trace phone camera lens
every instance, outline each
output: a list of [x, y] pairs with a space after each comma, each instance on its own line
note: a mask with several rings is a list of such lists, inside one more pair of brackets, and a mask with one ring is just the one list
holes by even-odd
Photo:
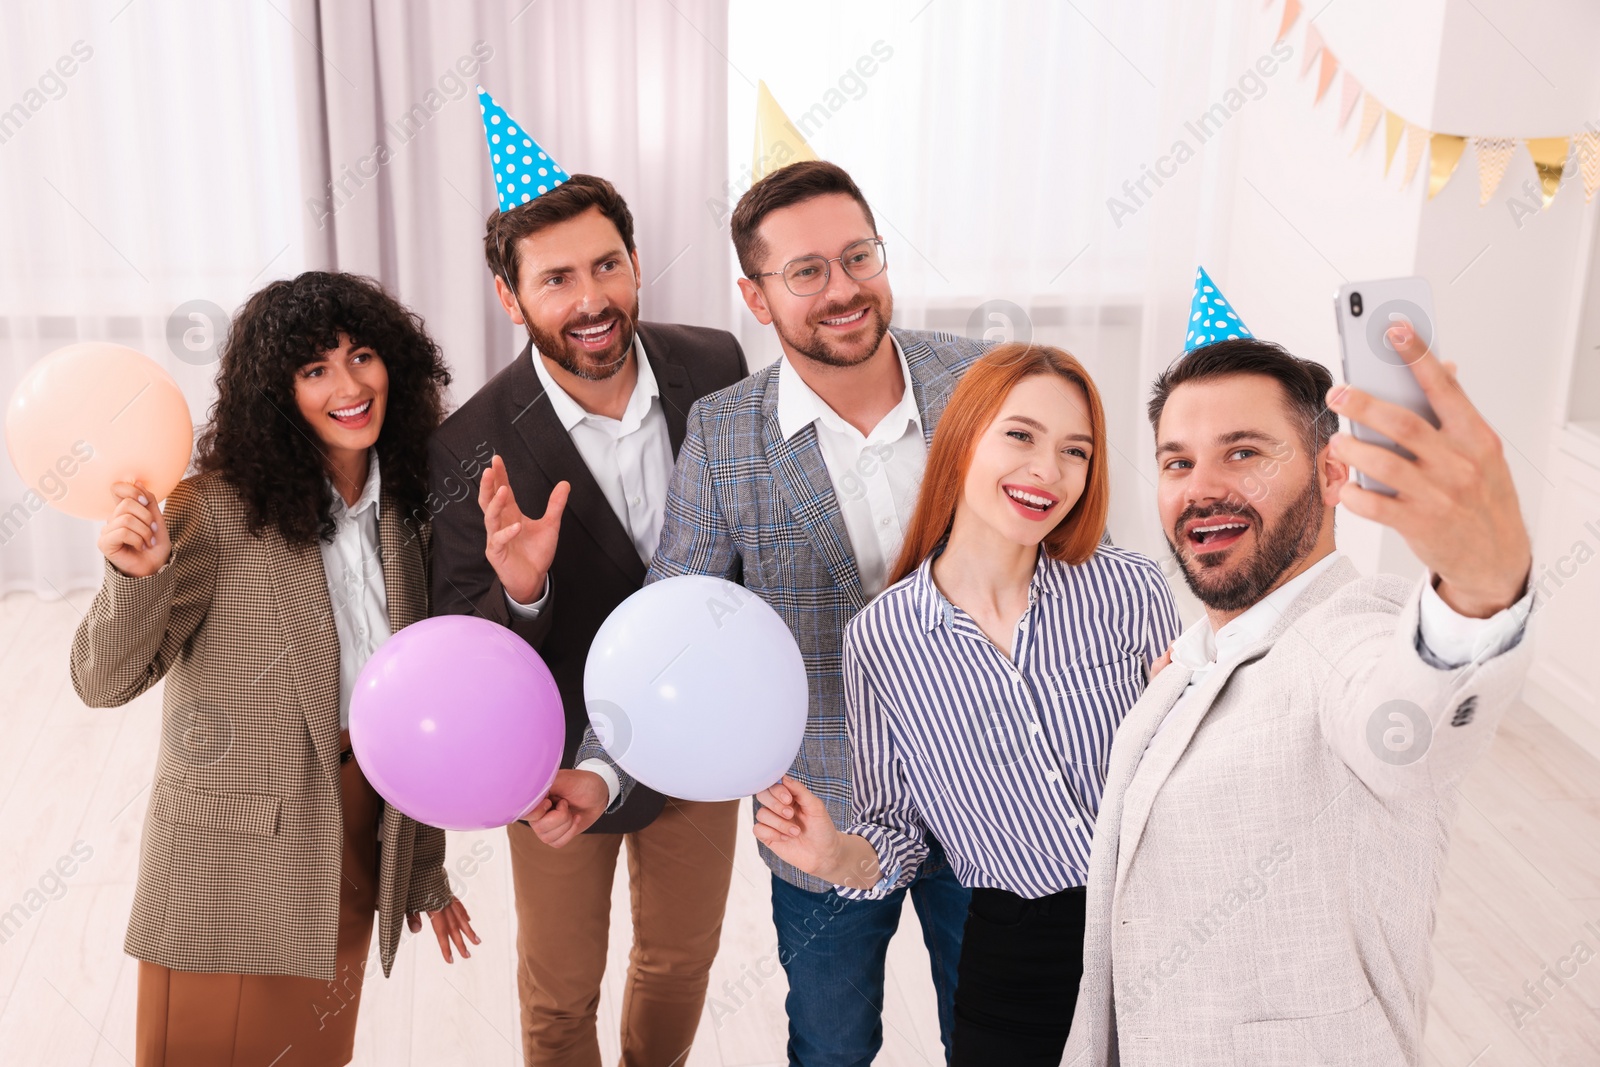
[[1350, 295], [1350, 307], [1352, 316], [1357, 317], [1361, 316], [1363, 312], [1362, 298], [1359, 292], [1352, 292]]

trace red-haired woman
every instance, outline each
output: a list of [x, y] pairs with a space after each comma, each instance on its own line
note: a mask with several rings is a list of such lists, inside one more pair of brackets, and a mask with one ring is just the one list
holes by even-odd
[[791, 777], [761, 793], [756, 835], [782, 858], [839, 886], [843, 895], [881, 896], [910, 881], [927, 853], [930, 834], [942, 844], [960, 881], [974, 890], [965, 925], [955, 1004], [953, 1063], [1057, 1064], [1067, 1037], [1081, 974], [1085, 875], [1113, 732], [1145, 688], [1150, 666], [1178, 633], [1179, 619], [1165, 579], [1153, 560], [1104, 543], [1109, 490], [1105, 418], [1095, 385], [1076, 358], [1057, 348], [1011, 344], [997, 347], [971, 367], [949, 401], [932, 442], [916, 511], [889, 587], [848, 625], [843, 654], [853, 775], [853, 825], [835, 829], [821, 801]]

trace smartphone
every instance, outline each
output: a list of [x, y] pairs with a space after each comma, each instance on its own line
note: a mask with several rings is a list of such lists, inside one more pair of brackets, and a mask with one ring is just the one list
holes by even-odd
[[[1340, 337], [1345, 382], [1379, 399], [1409, 409], [1437, 427], [1440, 423], [1409, 365], [1387, 340], [1386, 331], [1398, 321], [1407, 321], [1431, 350], [1437, 342], [1431, 289], [1424, 277], [1401, 278], [1349, 283], [1341, 287], [1336, 298], [1336, 319]], [[1412, 460], [1414, 456], [1391, 439], [1366, 426], [1348, 420], [1350, 433], [1360, 441], [1375, 443]], [[1394, 490], [1361, 471], [1355, 472], [1359, 486], [1393, 496]]]

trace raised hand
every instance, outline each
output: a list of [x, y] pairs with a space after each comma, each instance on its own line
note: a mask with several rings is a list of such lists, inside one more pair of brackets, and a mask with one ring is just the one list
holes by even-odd
[[569, 482], [560, 482], [552, 490], [543, 516], [534, 521], [520, 510], [510, 487], [502, 457], [496, 454], [480, 480], [479, 503], [484, 515], [486, 534], [486, 556], [507, 594], [519, 604], [533, 603], [543, 592], [547, 575], [555, 554], [561, 517], [570, 491]]
[[1343, 485], [1340, 499], [1353, 513], [1396, 529], [1419, 559], [1440, 577], [1437, 591], [1449, 606], [1462, 616], [1484, 618], [1515, 603], [1522, 596], [1531, 568], [1531, 545], [1500, 438], [1463, 393], [1451, 367], [1440, 363], [1407, 323], [1399, 323], [1387, 330], [1389, 341], [1410, 366], [1441, 424], [1437, 429], [1415, 413], [1352, 388], [1336, 385], [1328, 397], [1330, 408], [1385, 435], [1411, 452], [1415, 460], [1340, 432], [1331, 441], [1332, 456], [1397, 490], [1394, 498], [1361, 487], [1352, 480]]
[[609, 791], [606, 783], [599, 775], [587, 770], [565, 769], [558, 771], [547, 796], [522, 817], [541, 840], [551, 847], [560, 848], [595, 822], [609, 804]]
[[153, 497], [141, 483], [114, 482], [111, 490], [119, 498], [114, 510], [99, 534], [97, 546], [108, 561], [125, 575], [136, 578], [152, 575], [163, 566], [170, 555], [171, 543], [162, 515]]

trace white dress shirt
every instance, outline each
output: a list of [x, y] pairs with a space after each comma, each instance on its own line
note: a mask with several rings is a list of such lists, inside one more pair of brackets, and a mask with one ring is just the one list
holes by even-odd
[[[657, 546], [664, 521], [668, 487], [675, 459], [657, 381], [636, 331], [632, 347], [638, 378], [620, 420], [589, 413], [556, 382], [535, 348], [530, 351], [534, 368], [556, 415], [622, 525], [627, 530], [642, 561], [648, 566]], [[614, 770], [602, 760], [592, 759], [580, 762], [575, 769], [594, 771], [606, 782], [612, 802], [621, 790]], [[536, 618], [549, 601], [549, 580], [536, 602], [525, 606], [507, 597], [508, 608], [521, 618]]]
[[[1181, 634], [1172, 647], [1172, 663], [1192, 670], [1189, 683], [1158, 728], [1150, 747], [1156, 748], [1163, 730], [1194, 691], [1217, 666], [1231, 662], [1259, 642], [1293, 601], [1343, 555], [1336, 550], [1272, 592], [1214, 633], [1207, 617], [1199, 619]], [[1424, 586], [1419, 609], [1417, 648], [1425, 661], [1440, 669], [1452, 669], [1510, 648], [1527, 621], [1533, 589], [1514, 605], [1486, 619], [1468, 618], [1457, 613], [1439, 596], [1431, 580]]]
[[319, 543], [338, 638], [340, 671], [339, 719], [341, 730], [349, 727], [350, 700], [359, 673], [374, 651], [391, 635], [386, 602], [386, 588], [382, 571], [378, 523], [381, 484], [377, 451], [369, 449], [369, 471], [360, 496], [354, 505], [347, 505], [341, 493], [329, 482], [333, 495], [331, 512], [336, 528], [333, 540]]
[[815, 422], [820, 451], [835, 491], [864, 590], [869, 599], [884, 590], [889, 570], [898, 556], [914, 508], [926, 461], [926, 445], [909, 370], [899, 343], [889, 334], [904, 379], [902, 398], [866, 436], [839, 415], [807, 385], [785, 355], [778, 372], [777, 417], [785, 440]]

